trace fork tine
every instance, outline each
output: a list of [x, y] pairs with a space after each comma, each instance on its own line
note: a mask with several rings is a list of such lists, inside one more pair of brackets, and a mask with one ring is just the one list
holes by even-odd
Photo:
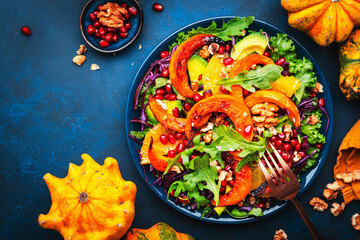
[[263, 164], [261, 160], [260, 159], [259, 164], [261, 169], [268, 183], [268, 184], [270, 187], [272, 189], [277, 187], [275, 183], [272, 180], [272, 178], [268, 172], [266, 168]]
[[264, 153], [263, 157], [266, 163], [268, 168], [269, 168], [271, 172], [273, 177], [275, 178], [276, 182], [280, 183], [281, 182], [279, 177], [278, 174], [276, 174], [275, 170], [274, 170], [269, 161], [266, 157]]
[[[288, 181], [284, 175], [282, 171], [278, 165], [273, 157], [267, 149], [266, 148], [267, 154], [268, 152], [269, 157], [272, 161], [278, 172], [280, 176], [284, 182]], [[275, 151], [277, 152], [276, 149]]]
[[298, 181], [298, 180], [291, 170], [288, 165], [283, 159], [280, 154], [276, 151], [275, 147], [270, 143], [269, 143], [271, 147], [274, 151], [277, 158], [279, 162], [285, 171], [288, 178], [289, 176], [290, 180], [291, 181]]

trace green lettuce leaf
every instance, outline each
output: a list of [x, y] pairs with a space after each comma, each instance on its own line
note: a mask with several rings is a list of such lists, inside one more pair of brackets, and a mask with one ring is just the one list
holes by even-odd
[[255, 91], [255, 87], [262, 89], [270, 89], [271, 87], [270, 83], [277, 80], [281, 77], [282, 67], [273, 64], [269, 64], [262, 67], [258, 67], [254, 70], [251, 70], [247, 72], [243, 72], [238, 74], [238, 76], [229, 79], [225, 78], [219, 81], [216, 85], [223, 85], [227, 90], [231, 91], [231, 85], [240, 85], [247, 90], [251, 92]]
[[150, 128], [145, 128], [144, 130], [140, 131], [130, 131], [130, 134], [138, 139], [143, 139], [148, 132], [149, 132]]

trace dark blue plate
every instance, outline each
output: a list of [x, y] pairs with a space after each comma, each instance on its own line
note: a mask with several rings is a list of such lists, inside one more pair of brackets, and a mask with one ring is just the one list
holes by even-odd
[[[143, 22], [143, 11], [139, 3], [135, 0], [90, 0], [85, 6], [82, 11], [80, 18], [80, 27], [82, 35], [85, 41], [94, 49], [100, 52], [107, 53], [112, 53], [117, 52], [125, 48], [131, 44], [135, 40], [139, 34], [142, 28]], [[135, 16], [131, 16], [128, 21], [132, 26], [128, 33], [129, 34], [127, 38], [123, 39], [119, 37], [119, 40], [116, 42], [111, 42], [108, 47], [104, 48], [99, 46], [99, 42], [102, 38], [98, 38], [94, 35], [89, 35], [86, 31], [88, 25], [95, 23], [90, 20], [89, 14], [96, 10], [98, 6], [108, 2], [115, 2], [120, 5], [125, 3], [129, 6], [137, 7], [138, 12]]]
[[[202, 20], [191, 24], [173, 33], [159, 44], [150, 54], [146, 59], [138, 71], [130, 90], [127, 103], [126, 118], [126, 132], [130, 133], [131, 129], [138, 132], [139, 128], [138, 124], [128, 122], [135, 116], [140, 116], [139, 110], [135, 111], [133, 109], [134, 97], [137, 86], [149, 68], [152, 62], [158, 59], [161, 51], [168, 50], [168, 46], [175, 41], [177, 34], [183, 31], [187, 31], [200, 26], [205, 27], [209, 26], [213, 20], [220, 26], [223, 20], [228, 21], [235, 17], [231, 16], [219, 17]], [[311, 184], [321, 169], [326, 159], [330, 146], [333, 130], [333, 106], [329, 88], [326, 80], [316, 61], [302, 45], [290, 36], [296, 47], [296, 51], [299, 57], [305, 57], [311, 60], [314, 66], [314, 71], [319, 81], [324, 87], [324, 92], [321, 97], [325, 100], [326, 106], [330, 119], [329, 129], [326, 136], [327, 143], [324, 146], [320, 154], [317, 164], [308, 171], [301, 174], [301, 189], [299, 194], [303, 193]], [[245, 223], [259, 220], [269, 216], [281, 210], [287, 205], [287, 201], [279, 201], [273, 203], [269, 209], [264, 210], [264, 216], [258, 218], [252, 217], [241, 219], [235, 219], [225, 214], [219, 217], [215, 214], [211, 217], [201, 219], [204, 221], [216, 223], [229, 224]], [[162, 200], [175, 209], [189, 216], [200, 220], [202, 212], [202, 210], [193, 210], [188, 207], [184, 207], [181, 205], [176, 205], [172, 199], [168, 200], [163, 188], [156, 185], [148, 185]], [[262, 29], [271, 36], [276, 36], [277, 33], [284, 33], [283, 31], [263, 21], [255, 20], [249, 29], [257, 31]], [[145, 180], [144, 170], [140, 163], [140, 158], [137, 149], [142, 147], [128, 137], [128, 144], [134, 162], [139, 172]], [[145, 171], [148, 182], [152, 183], [156, 180], [149, 171], [147, 166]], [[321, 131], [323, 134], [326, 123], [326, 119], [323, 115], [323, 127]]]

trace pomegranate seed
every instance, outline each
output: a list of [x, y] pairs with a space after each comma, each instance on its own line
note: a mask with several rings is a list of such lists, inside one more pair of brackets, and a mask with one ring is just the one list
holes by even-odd
[[174, 190], [173, 190], [169, 193], [171, 195], [169, 196], [174, 196]]
[[164, 96], [162, 95], [155, 95], [155, 99], [162, 100], [164, 99]]
[[121, 34], [122, 33], [126, 33], [127, 31], [125, 27], [126, 26], [122, 26], [120, 29]]
[[322, 98], [321, 97], [318, 101], [319, 105], [323, 107], [324, 107], [324, 99]]
[[259, 208], [263, 208], [264, 204], [263, 206], [263, 203], [260, 203], [258, 204]]
[[160, 57], [163, 58], [168, 56], [169, 55], [169, 51], [163, 51], [160, 53]]
[[301, 151], [299, 153], [298, 151], [298, 155], [301, 157], [304, 157], [305, 155], [305, 153]]
[[225, 194], [226, 188], [225, 187], [221, 187], [220, 189], [220, 193], [221, 195]]
[[221, 186], [226, 186], [227, 184], [228, 183], [224, 180], [222, 181], [221, 182]]
[[95, 29], [95, 35], [98, 39], [100, 36], [98, 29]]
[[163, 135], [160, 135], [159, 139], [162, 144], [164, 145], [168, 143], [168, 139], [166, 135], [165, 134], [161, 134]]
[[180, 153], [184, 151], [185, 149], [185, 147], [183, 143], [179, 143], [176, 148], [177, 153]]
[[172, 111], [172, 112], [175, 117], [179, 117], [180, 116], [180, 112], [178, 107], [174, 107]]
[[124, 39], [128, 37], [128, 33], [126, 32], [124, 33], [120, 33], [120, 37]]
[[311, 97], [313, 98], [317, 95], [315, 93], [311, 93], [310, 96]]
[[195, 93], [192, 97], [195, 102], [199, 102], [201, 99], [202, 98], [200, 94], [196, 93]]
[[170, 94], [166, 94], [165, 97], [166, 101], [167, 99], [168, 101]]
[[97, 15], [99, 12], [100, 11], [94, 11], [93, 13], [96, 17]]
[[295, 150], [298, 151], [301, 149], [301, 144], [299, 143], [297, 143], [295, 147]]
[[267, 57], [271, 57], [269, 52], [267, 50], [266, 53], [265, 51], [263, 55]]
[[282, 57], [280, 58], [276, 61], [276, 65], [282, 66], [285, 62], [285, 58]]
[[225, 50], [229, 51], [230, 49], [230, 45], [228, 43], [225, 48]]
[[221, 113], [220, 116], [225, 119], [225, 118], [229, 117], [224, 113]]
[[100, 47], [104, 48], [109, 46], [109, 43], [108, 42], [104, 40], [100, 40], [99, 45]]
[[168, 84], [165, 85], [165, 91], [168, 93], [172, 93], [172, 85], [168, 83]]
[[223, 64], [226, 66], [231, 65], [233, 63], [234, 59], [230, 57], [229, 58], [225, 58], [223, 61]]
[[190, 158], [191, 160], [195, 158], [196, 157], [198, 156], [195, 155], [191, 155]]
[[131, 15], [136, 15], [138, 11], [137, 10], [135, 7], [130, 7], [129, 6], [128, 11]]
[[99, 30], [99, 35], [102, 36], [106, 33], [104, 28], [102, 27], [100, 27]]
[[164, 95], [165, 93], [164, 89], [159, 89], [154, 92], [159, 95]]
[[183, 135], [183, 133], [177, 132], [175, 135], [176, 140], [177, 139], [180, 139]]
[[248, 96], [250, 93], [248, 90], [244, 89], [243, 88], [243, 92], [244, 96]]
[[95, 30], [93, 26], [92, 25], [88, 25], [87, 30], [86, 28], [86, 32], [90, 35], [91, 35], [95, 33]]
[[113, 28], [110, 27], [106, 30], [111, 33], [116, 32], [116, 30], [117, 29]]
[[164, 11], [163, 10], [163, 5], [162, 5], [159, 3], [154, 3], [152, 7], [154, 8], [152, 9], [158, 12]]
[[274, 142], [276, 140], [276, 136], [273, 136], [269, 139]]
[[173, 101], [177, 99], [177, 96], [174, 94], [170, 94], [169, 97], [169, 101]]
[[164, 70], [161, 72], [162, 77], [167, 78], [169, 75], [169, 71], [166, 67], [166, 69], [162, 69]]
[[93, 14], [95, 13], [90, 13], [89, 17], [90, 15], [90, 20], [95, 22], [96, 20], [97, 22], [97, 17]]
[[122, 8], [126, 8], [128, 6], [126, 5], [128, 4], [124, 3], [119, 6]]
[[189, 143], [187, 139], [185, 139], [184, 138], [183, 143], [185, 147], [189, 147]]
[[130, 17], [130, 16], [127, 12], [124, 16], [127, 21]]
[[234, 186], [235, 185], [235, 181], [233, 180], [232, 180], [229, 182], [231, 186]]
[[246, 135], [250, 135], [253, 131], [253, 126], [250, 124], [244, 128], [244, 132]]
[[176, 156], [176, 151], [174, 150], [169, 150], [167, 153], [168, 157], [172, 158]]
[[225, 168], [225, 171], [229, 171], [231, 168], [230, 164], [229, 166], [228, 164]]
[[296, 139], [292, 139], [291, 138], [290, 143], [292, 146], [296, 146], [298, 142]]
[[132, 28], [132, 24], [129, 22], [125, 24], [125, 26], [126, 30], [130, 30]]
[[316, 148], [321, 149], [322, 149], [323, 145], [319, 143], [317, 145], [316, 143]]
[[112, 39], [112, 35], [113, 34], [109, 33], [105, 35], [105, 39], [104, 40], [108, 42], [110, 42]]
[[191, 105], [190, 104], [186, 102], [185, 104], [184, 102], [184, 108], [187, 112], [188, 111], [191, 109]]
[[100, 23], [98, 21], [94, 23], [94, 26], [95, 28], [99, 28], [100, 27]]
[[285, 134], [282, 132], [280, 133], [277, 134], [277, 135], [280, 139], [284, 139], [285, 138]]
[[290, 156], [290, 154], [286, 153], [284, 153], [281, 155], [282, 157], [285, 161], [288, 160], [289, 160]]
[[230, 92], [223, 86], [225, 85], [221, 85], [220, 87], [220, 91], [223, 93], [227, 94]]
[[97, 9], [100, 11], [102, 10], [100, 8], [104, 5], [98, 5]]
[[218, 53], [220, 54], [224, 53], [225, 49], [225, 47], [221, 45], [219, 47]]
[[229, 126], [229, 124], [226, 120], [224, 124], [225, 126]]
[[281, 146], [282, 144], [282, 140], [279, 139], [275, 141], [275, 145], [277, 146]]
[[276, 151], [280, 154], [282, 154], [282, 150], [280, 149], [279, 149]]
[[291, 145], [287, 143], [283, 145], [283, 149], [286, 151], [290, 150], [291, 146]]
[[170, 134], [168, 135], [168, 139], [170, 143], [170, 144], [174, 144], [176, 142], [176, 138], [175, 138], [174, 134]]
[[294, 128], [293, 133], [293, 135], [296, 136], [297, 134], [297, 132]]
[[118, 36], [115, 32], [112, 36], [111, 42], [112, 41], [113, 42], [117, 42], [118, 40]]

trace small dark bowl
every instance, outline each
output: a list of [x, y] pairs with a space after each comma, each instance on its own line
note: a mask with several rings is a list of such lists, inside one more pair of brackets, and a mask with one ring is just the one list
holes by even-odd
[[[90, 0], [85, 6], [82, 11], [80, 18], [80, 27], [82, 35], [87, 44], [88, 44], [94, 49], [100, 52], [107, 53], [112, 53], [120, 51], [124, 49], [130, 45], [136, 39], [140, 32], [142, 28], [143, 22], [143, 11], [138, 1], [134, 0]], [[89, 35], [86, 31], [87, 26], [95, 22], [91, 21], [89, 15], [96, 10], [98, 6], [109, 2], [115, 2], [119, 4], [125, 3], [129, 6], [133, 6], [137, 8], [138, 12], [135, 16], [131, 16], [128, 21], [132, 24], [131, 28], [128, 32], [128, 37], [124, 39], [119, 37], [119, 40], [116, 42], [111, 42], [108, 47], [103, 48], [99, 46], [99, 42], [102, 38], [98, 38], [94, 35]]]

